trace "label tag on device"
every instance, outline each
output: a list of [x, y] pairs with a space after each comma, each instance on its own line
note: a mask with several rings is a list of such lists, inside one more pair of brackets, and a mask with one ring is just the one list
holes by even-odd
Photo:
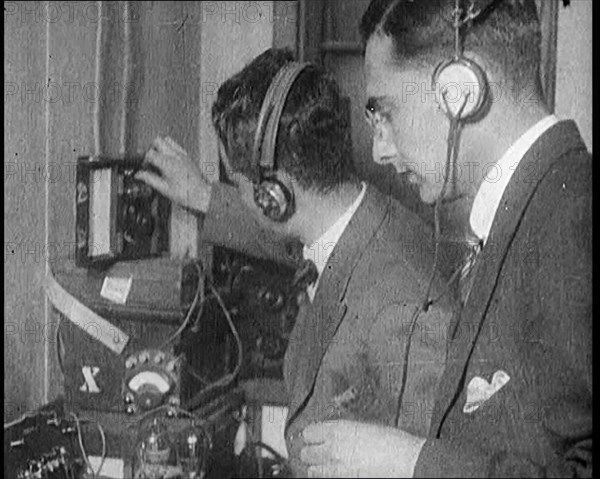
[[88, 308], [62, 288], [49, 272], [45, 279], [45, 287], [47, 296], [51, 302], [64, 316], [91, 336], [100, 342], [116, 354], [121, 354], [130, 339], [128, 335], [117, 327]]
[[100, 293], [101, 296], [113, 302], [120, 304], [125, 304], [132, 285], [132, 277], [127, 278], [109, 277], [108, 276], [104, 279]]

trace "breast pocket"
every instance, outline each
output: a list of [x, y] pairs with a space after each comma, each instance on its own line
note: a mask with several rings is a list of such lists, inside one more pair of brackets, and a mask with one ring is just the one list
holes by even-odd
[[483, 376], [474, 375], [469, 379], [464, 392], [464, 403], [461, 411], [466, 414], [473, 414], [484, 407], [487, 415], [491, 412], [491, 407], [495, 405], [499, 407], [504, 403], [503, 399], [506, 400], [506, 394], [501, 394], [507, 386], [511, 379], [510, 375], [504, 369], [498, 369]]

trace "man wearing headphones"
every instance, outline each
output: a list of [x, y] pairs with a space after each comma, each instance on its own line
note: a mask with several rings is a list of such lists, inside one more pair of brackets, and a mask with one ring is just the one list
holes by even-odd
[[[342, 421], [312, 425], [303, 431], [304, 440], [309, 443], [300, 456], [311, 465], [309, 471], [317, 477], [362, 477], [588, 477], [592, 475], [592, 181], [591, 158], [573, 121], [560, 121], [545, 107], [539, 79], [540, 29], [533, 0], [455, 2], [447, 0], [373, 0], [363, 18], [360, 31], [366, 43], [365, 60], [369, 115], [375, 130], [373, 149], [375, 162], [392, 164], [399, 172], [409, 174], [425, 202], [440, 205], [440, 199], [460, 213], [453, 220], [463, 227], [464, 239], [474, 246], [460, 283], [462, 307], [451, 323], [445, 370], [438, 391], [435, 411], [429, 435], [421, 437], [398, 430]], [[443, 177], [453, 176], [452, 190], [445, 189]]]
[[[573, 121], [558, 121], [545, 107], [539, 81], [540, 31], [533, 0], [482, 0], [461, 3], [456, 16], [454, 0], [374, 0], [363, 17], [361, 31], [366, 44], [365, 61], [368, 94], [367, 115], [374, 128], [373, 156], [376, 162], [391, 164], [418, 187], [423, 201], [453, 210], [453, 230], [462, 229], [464, 240], [473, 245], [473, 254], [461, 272], [462, 309], [453, 319], [448, 340], [446, 365], [437, 394], [435, 412], [428, 435], [353, 421], [324, 422], [304, 429], [301, 439], [308, 444], [300, 453], [309, 474], [319, 477], [413, 477], [545, 477], [590, 476], [592, 439], [591, 292], [591, 159]], [[207, 213], [207, 221], [222, 214], [228, 201], [224, 188], [199, 184], [196, 209]]]
[[[357, 178], [352, 161], [349, 138], [337, 85], [314, 65], [296, 63], [287, 51], [267, 50], [221, 86], [212, 109], [213, 124], [217, 132], [228, 182], [234, 184], [242, 207], [238, 216], [251, 216], [259, 227], [304, 244], [303, 257], [316, 265], [316, 276], [308, 284], [286, 354], [283, 371], [290, 402], [285, 434], [292, 472], [300, 478], [308, 475], [307, 464], [299, 459], [304, 443], [300, 434], [307, 424], [329, 420], [346, 419], [402, 428], [420, 436], [428, 433], [435, 389], [444, 364], [445, 342], [441, 339], [451, 317], [454, 291], [442, 275], [432, 276], [434, 256], [433, 234], [428, 226], [416, 215]], [[173, 170], [192, 168], [184, 151], [171, 139], [158, 139], [145, 158], [164, 173], [162, 177], [147, 171], [137, 176], [173, 198], [181, 193], [165, 186]], [[194, 208], [186, 198], [178, 201]], [[422, 305], [430, 297], [426, 309]]]

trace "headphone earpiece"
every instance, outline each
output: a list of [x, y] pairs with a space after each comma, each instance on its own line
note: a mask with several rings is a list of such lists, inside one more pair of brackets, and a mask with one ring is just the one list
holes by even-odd
[[259, 184], [254, 184], [254, 200], [256, 204], [265, 216], [271, 220], [277, 222], [283, 222], [287, 220], [293, 212], [293, 196], [290, 191], [285, 185], [275, 178], [265, 179]]
[[437, 100], [443, 110], [449, 118], [464, 121], [476, 121], [485, 108], [489, 89], [486, 76], [482, 68], [471, 60], [462, 57], [447, 60], [440, 63], [434, 71], [432, 78], [432, 87], [438, 96]]
[[269, 86], [262, 105], [257, 127], [253, 151], [253, 160], [258, 170], [254, 180], [254, 200], [256, 205], [268, 219], [277, 222], [287, 221], [293, 214], [295, 208], [293, 190], [276, 177], [275, 154], [278, 129], [286, 100], [293, 84], [303, 70], [312, 64], [306, 63], [290, 62], [280, 69]]

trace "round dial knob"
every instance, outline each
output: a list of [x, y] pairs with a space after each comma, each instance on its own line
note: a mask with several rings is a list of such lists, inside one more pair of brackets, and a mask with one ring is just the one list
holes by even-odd
[[139, 404], [142, 408], [146, 410], [150, 410], [155, 408], [159, 406], [162, 402], [163, 396], [157, 387], [152, 384], [147, 383], [140, 387], [138, 392]]

